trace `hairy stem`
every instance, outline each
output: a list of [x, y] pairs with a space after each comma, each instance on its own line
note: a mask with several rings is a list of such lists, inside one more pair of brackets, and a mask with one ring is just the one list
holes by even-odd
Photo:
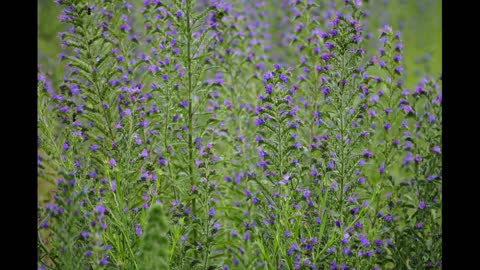
[[[192, 187], [195, 183], [195, 181], [193, 173], [194, 163], [193, 153], [194, 149], [193, 140], [193, 120], [192, 99], [193, 89], [192, 85], [191, 58], [191, 35], [192, 37], [190, 21], [191, 4], [191, 0], [186, 0], [186, 19], [187, 23], [186, 27], [187, 29], [186, 33], [187, 37], [187, 69], [188, 91], [188, 140], [189, 162], [189, 169], [190, 183]], [[193, 216], [196, 216], [196, 201], [195, 196], [192, 200], [192, 212]], [[197, 232], [194, 227], [193, 234], [193, 241], [195, 244], [197, 236]]]

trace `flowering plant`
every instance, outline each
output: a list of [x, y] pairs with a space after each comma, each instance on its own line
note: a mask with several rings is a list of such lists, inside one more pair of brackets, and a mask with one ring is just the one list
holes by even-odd
[[[53, 82], [38, 68], [39, 178], [52, 184], [51, 200], [38, 205], [38, 269], [384, 269], [441, 267], [441, 157], [442, 101], [441, 78], [426, 76], [413, 89], [405, 86], [402, 35], [386, 24], [376, 35], [367, 31], [368, 13], [360, 0], [331, 1], [329, 6], [309, 0], [281, 1], [282, 11], [271, 11], [265, 1], [177, 0], [114, 1], [104, 0], [55, 0], [64, 9], [58, 18], [67, 28], [58, 34], [64, 51], [59, 55], [65, 71], [61, 82]], [[286, 29], [274, 37], [268, 33], [271, 18], [281, 19]], [[285, 46], [284, 55], [272, 52], [278, 45]]]

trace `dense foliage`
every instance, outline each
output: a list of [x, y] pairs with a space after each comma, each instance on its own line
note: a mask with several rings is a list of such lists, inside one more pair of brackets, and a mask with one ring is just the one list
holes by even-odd
[[[423, 77], [414, 87], [405, 87], [402, 35], [387, 24], [372, 34], [365, 29], [369, 14], [361, 0], [328, 1], [282, 0], [275, 11], [267, 9], [264, 1], [178, 0], [113, 1], [105, 0], [55, 0], [63, 8], [59, 18], [67, 31], [58, 33], [63, 51], [60, 56], [63, 70], [62, 79], [54, 82], [39, 66], [38, 81], [38, 177], [52, 184], [52, 199], [38, 205], [38, 269], [417, 269], [441, 267], [441, 207], [442, 169], [441, 165], [442, 93], [441, 74]], [[273, 37], [269, 29], [273, 20], [280, 29]]]

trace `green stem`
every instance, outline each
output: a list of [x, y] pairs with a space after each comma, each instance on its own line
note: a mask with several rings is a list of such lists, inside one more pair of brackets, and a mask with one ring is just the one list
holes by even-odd
[[[340, 208], [339, 210], [341, 226], [343, 226], [343, 222], [344, 218], [343, 215], [344, 195], [345, 173], [346, 162], [345, 153], [345, 144], [344, 140], [345, 132], [345, 123], [344, 111], [346, 107], [343, 102], [344, 98], [343, 99], [345, 87], [341, 86], [339, 89], [341, 93], [340, 98], [341, 105], [340, 108], [340, 141], [341, 139], [340, 145], [341, 149], [339, 156], [341, 161], [340, 184]], [[345, 66], [345, 55], [342, 59], [342, 67], [340, 79], [344, 79], [346, 67]], [[343, 235], [343, 230], [342, 230], [340, 226], [340, 229]]]
[[[192, 98], [193, 90], [192, 86], [191, 57], [191, 31], [190, 18], [191, 4], [191, 0], [186, 0], [186, 9], [187, 33], [186, 31], [187, 39], [187, 68], [188, 90], [188, 134], [189, 168], [190, 183], [192, 187], [196, 183], [193, 175], [194, 162], [193, 155], [194, 148], [193, 141], [193, 121]], [[197, 198], [193, 197], [192, 202], [192, 215], [196, 217], [196, 199]], [[193, 241], [195, 244], [197, 237], [197, 231], [194, 226], [193, 233]]]

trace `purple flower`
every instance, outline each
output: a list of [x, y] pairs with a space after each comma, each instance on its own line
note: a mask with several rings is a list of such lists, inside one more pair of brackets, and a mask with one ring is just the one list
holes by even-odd
[[360, 159], [358, 163], [359, 166], [363, 166], [365, 164], [365, 160], [364, 159]]
[[233, 237], [235, 237], [239, 234], [234, 230], [233, 229], [230, 233], [230, 235]]
[[143, 149], [143, 151], [141, 153], [141, 157], [143, 158], [147, 158], [148, 156], [148, 154], [147, 149]]
[[403, 67], [402, 66], [398, 66], [394, 69], [395, 73], [400, 74], [401, 74], [402, 70], [403, 72]]
[[254, 124], [257, 126], [258, 126], [263, 123], [263, 120], [261, 118], [257, 118], [254, 120]]
[[88, 174], [89, 177], [94, 178], [98, 175], [97, 174], [95, 171], [90, 171]]
[[323, 61], [328, 61], [330, 59], [331, 55], [332, 54], [326, 53], [322, 53], [320, 57], [321, 57], [321, 59], [325, 60]]
[[69, 149], [69, 146], [68, 141], [65, 141], [64, 145], [63, 143], [63, 150], [65, 150], [65, 151]]
[[263, 76], [263, 81], [266, 83], [271, 79], [273, 78], [273, 73], [270, 71], [266, 72]]
[[379, 172], [380, 174], [384, 173], [385, 169], [385, 163], [383, 160], [380, 165]]
[[383, 27], [383, 29], [381, 31], [382, 35], [384, 35], [392, 32], [392, 27], [389, 25], [385, 24]]
[[101, 265], [107, 265], [108, 263], [108, 259], [107, 255], [103, 254], [102, 253], [102, 258], [100, 259], [98, 263]]
[[353, 42], [355, 43], [359, 43], [361, 40], [361, 36], [359, 35], [354, 35]]
[[149, 65], [147, 69], [149, 72], [154, 73], [158, 70], [158, 67], [155, 65]]
[[116, 162], [114, 158], [111, 158], [109, 161], [109, 165], [113, 167], [116, 166]]
[[329, 48], [329, 50], [334, 48], [335, 47], [334, 44], [329, 41], [328, 41], [324, 43], [324, 45], [328, 50]]
[[305, 189], [302, 196], [305, 200], [306, 199], [308, 198], [310, 194], [310, 190], [309, 189]]
[[182, 11], [177, 11], [175, 15], [176, 15], [177, 19], [178, 18], [182, 17], [183, 14]]
[[419, 208], [423, 210], [424, 208], [425, 210], [426, 205], [427, 204], [423, 201], [420, 201], [418, 205]]
[[362, 245], [367, 246], [370, 244], [367, 238], [362, 234], [358, 234], [358, 236], [359, 240]]
[[359, 177], [357, 181], [360, 183], [364, 183], [365, 182], [365, 178], [366, 177], [363, 176]]
[[403, 44], [401, 43], [397, 43], [395, 46], [395, 50], [400, 51], [403, 49]]
[[321, 89], [321, 93], [325, 95], [329, 94], [330, 93], [330, 89], [326, 86], [322, 86]]
[[247, 241], [250, 239], [250, 232], [248, 231], [244, 233], [244, 240]]
[[[355, 222], [354, 227], [360, 229], [363, 227], [360, 221], [356, 221], [358, 222]], [[358, 208], [354, 208], [352, 212], [355, 213], [359, 212], [358, 211]]]
[[140, 224], [136, 223], [135, 226], [135, 232], [137, 236], [141, 236], [143, 233], [142, 229], [141, 228]]
[[363, 156], [367, 158], [369, 158], [373, 156], [372, 152], [368, 151], [367, 149], [363, 149], [362, 152], [363, 152]]
[[180, 107], [187, 107], [188, 105], [188, 101], [186, 100], [182, 100], [179, 104]]
[[265, 91], [267, 94], [271, 94], [273, 90], [273, 85], [271, 84], [267, 84], [263, 87], [265, 87]]
[[106, 210], [104, 206], [100, 204], [95, 206], [95, 211], [100, 214], [104, 214]]
[[46, 221], [42, 221], [40, 224], [40, 227], [43, 228], [47, 228], [48, 227], [48, 223]]
[[410, 113], [414, 113], [414, 112], [413, 108], [409, 105], [404, 105], [403, 108], [404, 112], [408, 114]]
[[214, 208], [210, 208], [209, 210], [209, 214], [210, 216], [214, 216], [215, 212]]
[[123, 31], [128, 31], [132, 28], [126, 23], [124, 23], [120, 25], [120, 29]]
[[333, 160], [329, 160], [327, 167], [327, 169], [331, 170], [332, 169], [334, 168], [334, 161]]

